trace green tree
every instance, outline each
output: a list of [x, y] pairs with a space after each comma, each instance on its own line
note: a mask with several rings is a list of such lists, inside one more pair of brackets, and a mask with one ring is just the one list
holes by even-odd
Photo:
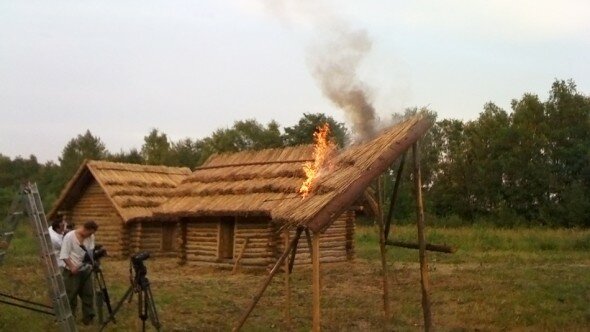
[[579, 93], [573, 81], [556, 80], [552, 86], [549, 99], [545, 104], [547, 119], [552, 129], [547, 133], [549, 146], [546, 152], [548, 156], [552, 175], [548, 198], [550, 203], [544, 210], [544, 214], [550, 222], [559, 221], [560, 224], [569, 226], [578, 225], [590, 226], [590, 173], [590, 98]]
[[283, 146], [283, 142], [280, 132], [279, 125], [274, 121], [269, 122], [266, 126], [259, 123], [255, 120], [246, 120], [242, 121], [236, 121], [231, 128], [222, 128], [213, 132], [211, 136], [204, 138], [201, 142], [202, 149], [201, 162], [205, 161], [212, 153], [234, 152], [246, 150], [256, 150], [268, 148], [275, 148]]
[[509, 143], [510, 117], [504, 110], [492, 103], [487, 103], [476, 121], [469, 122], [465, 127], [466, 143], [465, 157], [471, 166], [467, 171], [470, 183], [467, 183], [471, 197], [472, 210], [477, 216], [492, 214], [498, 211], [503, 200], [504, 177], [507, 159], [511, 154], [511, 147]]
[[133, 148], [126, 152], [122, 150], [118, 153], [110, 154], [107, 159], [111, 161], [125, 163], [139, 164], [143, 164], [145, 162], [142, 155], [136, 148]]
[[99, 137], [93, 135], [88, 129], [83, 135], [79, 135], [75, 138], [71, 139], [65, 146], [59, 159], [61, 171], [61, 179], [64, 184], [75, 172], [85, 159], [92, 159], [97, 160], [104, 159], [108, 154], [104, 144]]
[[192, 169], [199, 165], [202, 159], [203, 149], [201, 141], [194, 141], [189, 138], [186, 138], [172, 144], [171, 153], [171, 157], [175, 166], [182, 166], [187, 167]]
[[287, 146], [292, 146], [304, 144], [313, 144], [313, 134], [317, 128], [325, 123], [329, 123], [331, 130], [331, 136], [335, 143], [340, 147], [344, 147], [348, 141], [348, 131], [344, 123], [338, 122], [331, 117], [321, 113], [309, 114], [311, 113], [304, 113], [303, 117], [299, 120], [297, 124], [293, 126], [284, 128], [283, 140]]
[[171, 145], [166, 134], [164, 133], [160, 133], [157, 129], [153, 128], [147, 136], [144, 137], [144, 143], [141, 149], [141, 154], [146, 164], [153, 165], [169, 165], [171, 162], [170, 154]]
[[505, 205], [519, 215], [530, 220], [538, 220], [542, 207], [548, 203], [549, 185], [551, 176], [547, 156], [548, 143], [547, 136], [550, 130], [550, 124], [546, 116], [544, 105], [536, 95], [525, 94], [520, 100], [512, 100], [511, 128], [509, 136], [511, 151], [506, 157], [506, 163], [503, 186], [504, 186]]

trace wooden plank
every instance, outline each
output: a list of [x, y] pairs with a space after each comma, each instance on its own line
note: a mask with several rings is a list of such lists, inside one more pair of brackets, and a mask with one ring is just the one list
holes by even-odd
[[242, 258], [247, 247], [249, 240], [249, 239], [247, 236], [244, 240], [243, 245], [235, 261], [234, 266], [232, 270], [232, 274], [236, 273], [237, 272], [240, 261]]
[[395, 204], [397, 200], [401, 178], [403, 171], [406, 157], [406, 153], [404, 153], [401, 158], [399, 167], [397, 172], [395, 181], [393, 191], [390, 202], [388, 213], [384, 230], [385, 236], [385, 240], [389, 239], [388, 238], [392, 221]]
[[[307, 241], [308, 249], [313, 247], [312, 242], [312, 241], [309, 229], [306, 228], [305, 231], [305, 233]], [[319, 242], [319, 234], [318, 236], [318, 244]], [[312, 255], [312, 259], [313, 259], [313, 255], [314, 254], [310, 253]]]
[[312, 309], [312, 332], [319, 332], [321, 329], [321, 314], [320, 301], [321, 293], [320, 262], [320, 237], [318, 233], [314, 233], [312, 241]]
[[384, 200], [383, 174], [378, 179], [378, 190], [377, 188], [379, 206], [378, 207], [378, 214], [377, 218], [379, 233], [379, 245], [381, 257], [382, 273], [383, 294], [382, 295], [384, 316], [385, 327], [389, 321], [390, 317], [389, 296], [389, 287], [388, 276], [387, 261], [386, 257], [387, 253], [385, 243], [384, 220], [384, 208], [383, 204]]
[[[290, 277], [292, 266], [290, 265], [290, 261], [285, 259], [285, 268], [284, 266], [285, 272], [285, 323], [289, 330], [291, 325], [291, 316], [290, 314], [291, 298]], [[288, 230], [283, 232], [285, 247], [286, 249], [290, 241], [289, 232]], [[296, 251], [296, 243], [291, 251], [292, 253], [294, 248]]]
[[286, 248], [273, 267], [252, 300], [250, 304], [242, 315], [232, 331], [239, 331], [262, 296], [274, 276], [278, 271], [280, 267], [284, 262], [292, 248], [298, 240], [301, 234], [301, 230], [298, 231], [288, 247]]
[[[457, 249], [453, 247], [446, 245], [434, 244], [426, 243], [425, 250], [446, 253], [455, 253]], [[420, 247], [419, 243], [412, 243], [399, 241], [395, 241], [387, 240], [386, 245], [394, 246], [412, 249], [419, 249]]]
[[424, 228], [425, 228], [421, 178], [420, 159], [418, 141], [412, 145], [412, 147], [414, 166], [414, 190], [416, 202], [417, 214], [417, 223], [419, 247], [420, 272], [421, 276], [422, 296], [422, 303], [424, 319], [424, 325], [425, 331], [430, 331], [432, 328], [431, 307], [429, 289], [430, 289], [428, 271], [428, 267], [426, 257], [426, 245]]

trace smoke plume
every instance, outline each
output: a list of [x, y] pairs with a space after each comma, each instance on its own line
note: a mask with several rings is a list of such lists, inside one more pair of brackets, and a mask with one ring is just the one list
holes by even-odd
[[277, 17], [283, 20], [289, 20], [293, 23], [308, 25], [318, 37], [313, 42], [308, 48], [307, 63], [313, 76], [316, 80], [324, 95], [338, 107], [344, 111], [348, 120], [351, 124], [356, 140], [365, 140], [375, 135], [376, 113], [372, 103], [370, 89], [359, 77], [358, 72], [361, 62], [371, 50], [372, 43], [370, 37], [364, 29], [354, 29], [351, 23], [341, 18], [321, 1], [299, 0], [271, 0], [265, 1], [268, 9]]

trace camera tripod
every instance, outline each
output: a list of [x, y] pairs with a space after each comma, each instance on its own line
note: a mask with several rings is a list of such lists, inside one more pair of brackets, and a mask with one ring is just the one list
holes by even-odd
[[97, 297], [96, 300], [99, 321], [101, 324], [104, 322], [103, 317], [103, 303], [106, 304], [107, 310], [110, 318], [112, 316], [113, 322], [115, 322], [114, 315], [109, 295], [104, 277], [102, 270], [98, 264], [95, 264], [92, 270], [92, 272], [94, 279], [94, 284], [96, 288]]
[[138, 293], [138, 316], [142, 322], [142, 331], [145, 331], [146, 325], [146, 320], [149, 318], [152, 325], [158, 331], [160, 331], [161, 325], [157, 313], [149, 281], [147, 277], [147, 270], [143, 262], [137, 262], [133, 261], [133, 266], [136, 271], [135, 277], [131, 279], [131, 285], [118, 303], [113, 311], [102, 325], [99, 331], [103, 331], [107, 324], [111, 321], [115, 323], [115, 316], [118, 311], [126, 300], [130, 303], [133, 297], [133, 293]]

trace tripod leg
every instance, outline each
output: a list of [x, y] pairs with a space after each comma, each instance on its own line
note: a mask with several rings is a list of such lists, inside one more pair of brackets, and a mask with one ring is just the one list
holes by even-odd
[[100, 290], [100, 283], [98, 275], [94, 272], [92, 272], [94, 281], [94, 292], [95, 297], [94, 297], [96, 309], [98, 317], [98, 323], [103, 325], [104, 321], [103, 302], [104, 300], [102, 294]]
[[99, 269], [96, 274], [102, 300], [106, 305], [109, 315], [112, 315], [113, 311], [111, 303], [110, 298], [102, 270]]
[[145, 291], [146, 291], [146, 303], [148, 310], [149, 315], [152, 325], [157, 329], [155, 330], [160, 331], [161, 324], [160, 323], [157, 312], [154, 299], [149, 284], [148, 284]]
[[107, 325], [110, 321], [115, 321], [115, 316], [116, 314], [123, 304], [129, 297], [130, 300], [133, 294], [134, 287], [130, 286], [124, 295], [118, 303], [112, 313], [102, 325], [100, 329], [101, 332]]

